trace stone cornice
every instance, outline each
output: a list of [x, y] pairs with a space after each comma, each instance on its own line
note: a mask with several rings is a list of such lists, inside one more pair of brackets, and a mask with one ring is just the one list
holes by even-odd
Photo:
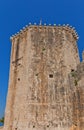
[[36, 25], [36, 24], [35, 22], [33, 26], [30, 22], [29, 25], [27, 25], [24, 27], [18, 32], [10, 37], [11, 42], [14, 38], [15, 38], [25, 33], [25, 31], [26, 33], [28, 29], [33, 28], [41, 28], [39, 29], [44, 28], [48, 29], [47, 28], [59, 29], [68, 31], [69, 33], [73, 33], [72, 34], [75, 39], [76, 40], [80, 39], [79, 38], [78, 34], [75, 29], [75, 28], [71, 26], [68, 24], [64, 25], [66, 24], [60, 25], [61, 24], [57, 25], [56, 24], [50, 25], [52, 24], [47, 25], [45, 22], [44, 25]]

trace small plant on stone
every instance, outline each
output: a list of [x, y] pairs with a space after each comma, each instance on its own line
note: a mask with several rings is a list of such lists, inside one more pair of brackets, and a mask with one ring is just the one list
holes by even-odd
[[38, 73], [36, 73], [36, 76], [38, 76]]
[[0, 123], [4, 123], [4, 118], [3, 116], [0, 120]]
[[42, 51], [45, 51], [47, 49], [43, 48]]
[[76, 72], [72, 71], [74, 72], [71, 72], [72, 77], [76, 77]]
[[75, 86], [79, 85], [78, 84], [77, 80], [74, 80], [74, 81]]

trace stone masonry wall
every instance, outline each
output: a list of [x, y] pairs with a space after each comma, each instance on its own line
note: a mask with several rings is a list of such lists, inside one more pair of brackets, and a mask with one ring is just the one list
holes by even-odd
[[0, 130], [4, 130], [4, 127], [0, 127]]
[[[75, 130], [75, 126], [78, 130], [78, 127], [75, 125], [79, 126], [79, 125], [75, 118], [74, 104], [73, 103], [78, 99], [73, 99], [74, 93], [75, 92], [77, 91], [75, 86], [73, 83], [73, 77], [71, 77], [71, 72], [76, 70], [78, 64], [80, 63], [76, 41], [77, 40], [75, 34], [70, 27], [63, 27], [55, 26], [57, 27], [41, 26], [30, 26], [12, 39], [12, 44], [11, 63], [10, 76], [8, 94], [6, 111], [5, 116], [5, 124], [4, 129], [9, 130], [64, 130]], [[76, 113], [76, 116], [78, 116], [78, 113]], [[82, 118], [81, 116], [81, 120], [83, 120]], [[75, 83], [76, 85], [76, 80]]]
[[73, 123], [77, 129], [78, 128], [80, 130], [84, 130], [84, 83], [83, 85], [84, 81], [84, 62], [80, 63], [77, 67], [76, 71], [73, 70], [69, 76], [71, 77], [69, 77], [70, 81], [70, 86], [72, 93], [72, 99], [73, 113]]

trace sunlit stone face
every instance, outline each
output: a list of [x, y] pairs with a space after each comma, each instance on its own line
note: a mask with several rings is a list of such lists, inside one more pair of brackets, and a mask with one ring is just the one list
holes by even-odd
[[[76, 111], [73, 109], [78, 105], [76, 94], [76, 85], [78, 86], [79, 79], [77, 82], [71, 74], [72, 73], [71, 69], [75, 73], [77, 65], [80, 63], [76, 43], [76, 38], [73, 34], [71, 29], [66, 27], [67, 28], [61, 27], [56, 26], [58, 27], [51, 26], [53, 27], [45, 26], [29, 26], [28, 29], [12, 39], [12, 49], [11, 60], [10, 75], [8, 95], [7, 102], [5, 122], [5, 124], [4, 128], [7, 130], [42, 130], [74, 130], [74, 129], [79, 127], [78, 124], [79, 122], [80, 125], [80, 121], [78, 122], [78, 116], [75, 120], [74, 115], [78, 115]], [[77, 102], [77, 104], [74, 104], [74, 102]]]

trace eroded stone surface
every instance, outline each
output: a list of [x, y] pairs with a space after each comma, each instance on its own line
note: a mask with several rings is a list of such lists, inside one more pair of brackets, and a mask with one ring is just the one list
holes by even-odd
[[84, 94], [84, 87], [83, 83], [84, 79], [83, 73], [84, 75], [84, 63], [80, 63], [77, 46], [76, 44], [76, 40], [73, 35], [70, 31], [66, 30], [62, 27], [56, 27], [35, 26], [27, 28], [29, 29], [16, 37], [12, 39], [12, 48], [11, 59], [10, 76], [8, 93], [6, 110], [5, 115], [5, 124], [4, 129], [7, 130], [63, 130], [83, 130], [84, 120], [83, 110]]

